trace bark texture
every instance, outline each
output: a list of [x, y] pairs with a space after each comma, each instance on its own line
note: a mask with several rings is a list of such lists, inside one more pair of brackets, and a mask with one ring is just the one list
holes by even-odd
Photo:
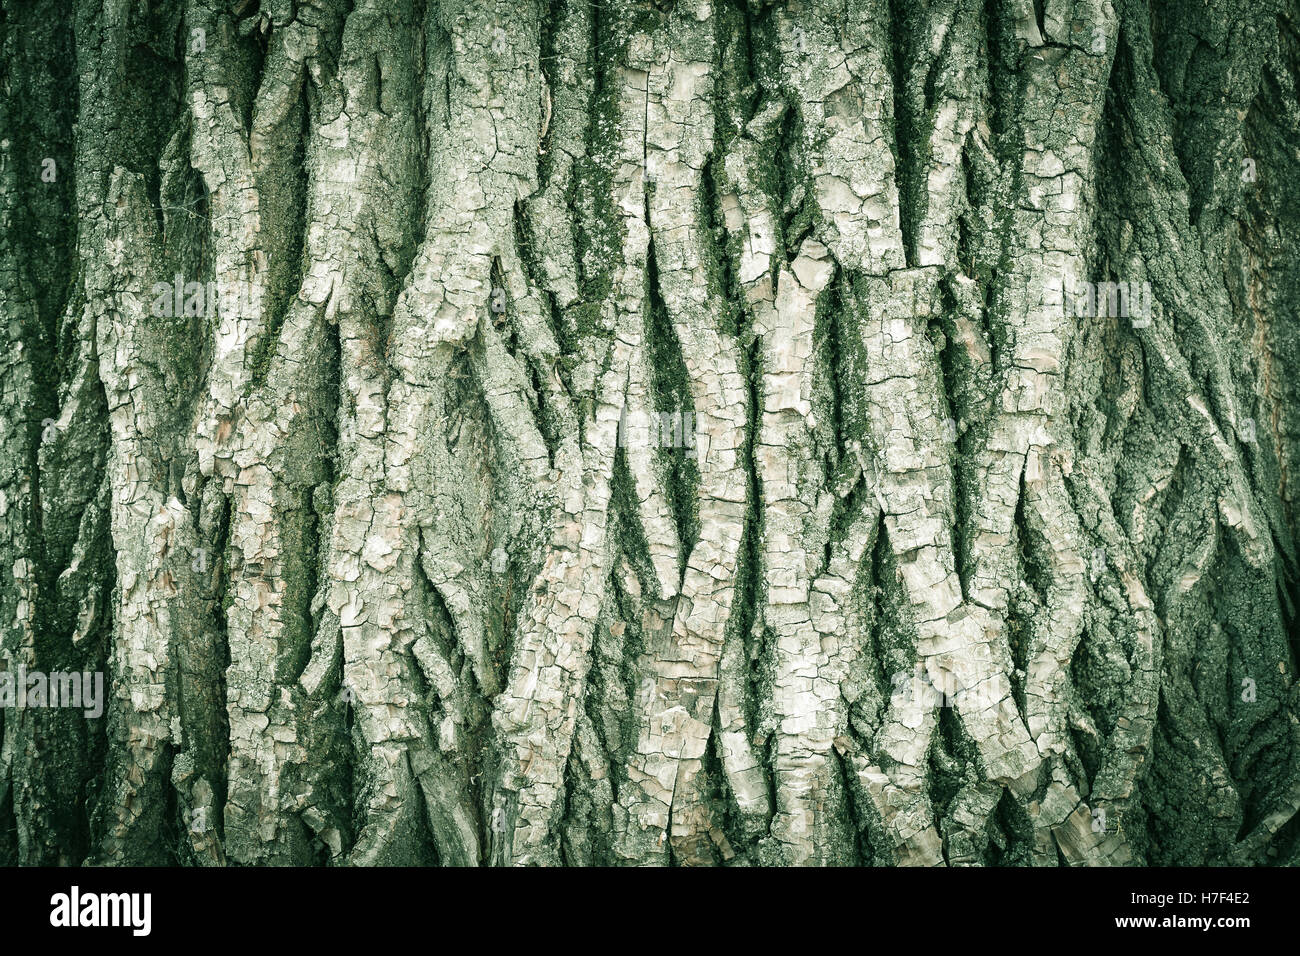
[[1300, 863], [1300, 692], [1296, 684], [1297, 526], [1289, 475], [1300, 452], [1300, 12], [1294, 0], [187, 0], [2, 0], [0, 26], [0, 663], [29, 671], [104, 673], [106, 710], [0, 707], [0, 862], [28, 864], [710, 864], [1039, 865]]

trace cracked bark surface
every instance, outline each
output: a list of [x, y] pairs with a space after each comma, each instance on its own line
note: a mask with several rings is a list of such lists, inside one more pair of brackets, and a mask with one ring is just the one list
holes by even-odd
[[1300, 864], [1300, 693], [1296, 684], [1297, 559], [1290, 462], [1300, 451], [1300, 10], [1292, 0], [639, 0], [440, 0], [58, 1], [56, 15], [0, 0], [0, 407], [0, 666], [105, 673], [105, 711], [0, 707], [0, 862], [25, 864], [922, 865]]

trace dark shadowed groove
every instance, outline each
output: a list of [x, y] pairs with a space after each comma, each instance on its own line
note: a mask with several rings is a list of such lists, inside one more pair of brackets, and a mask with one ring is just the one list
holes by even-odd
[[924, 47], [921, 41], [922, 33], [921, 8], [908, 0], [889, 0], [890, 42], [888, 47], [892, 81], [893, 125], [891, 141], [895, 162], [895, 175], [899, 200], [899, 219], [907, 267], [914, 267], [917, 261], [916, 240], [917, 224], [922, 217], [925, 196], [921, 150], [929, 143], [919, 136], [925, 106], [923, 89], [917, 89], [915, 79]]
[[[684, 358], [668, 309], [659, 292], [659, 277], [656, 259], [654, 232], [652, 228], [647, 257], [646, 337], [651, 366], [652, 413], [693, 412], [695, 408]], [[698, 533], [698, 501], [699, 471], [688, 449], [665, 448], [659, 451], [659, 460], [667, 470], [664, 486], [676, 522], [683, 566], [694, 547]], [[649, 200], [647, 195], [646, 222], [650, 222]]]

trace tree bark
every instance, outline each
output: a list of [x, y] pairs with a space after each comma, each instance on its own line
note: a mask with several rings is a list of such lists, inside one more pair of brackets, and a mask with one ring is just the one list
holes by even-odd
[[103, 674], [103, 716], [70, 707], [0, 707], [0, 862], [27, 864], [1267, 865], [1300, 863], [1296, 520], [1288, 477], [1300, 448], [1300, 9], [1293, 0], [484, 0], [2, 1], [0, 15], [0, 306], [7, 338], [0, 380], [0, 658], [8, 672]]

